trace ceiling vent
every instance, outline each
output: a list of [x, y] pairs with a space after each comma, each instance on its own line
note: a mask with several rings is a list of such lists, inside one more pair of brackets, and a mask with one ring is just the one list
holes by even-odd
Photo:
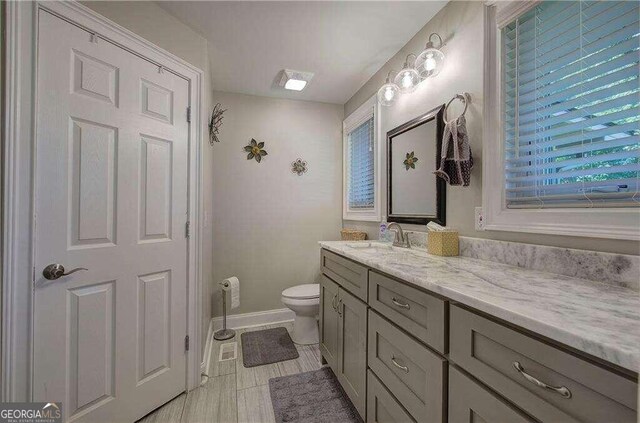
[[306, 87], [315, 74], [311, 72], [307, 72], [285, 69], [282, 72], [282, 76], [279, 85], [281, 87], [288, 90], [298, 91], [302, 91]]

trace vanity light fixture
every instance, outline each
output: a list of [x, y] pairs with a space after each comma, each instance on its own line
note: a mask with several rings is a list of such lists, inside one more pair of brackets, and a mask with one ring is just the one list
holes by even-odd
[[[441, 50], [443, 43], [441, 36], [436, 33], [431, 33], [425, 48], [418, 56], [411, 54], [407, 56], [402, 70], [398, 72], [392, 83], [389, 76], [393, 71], [389, 71], [385, 84], [379, 89], [377, 94], [378, 102], [384, 106], [390, 106], [395, 102], [400, 94], [405, 94], [413, 92], [422, 81], [428, 78], [438, 75], [444, 66], [444, 54]], [[436, 36], [438, 40], [438, 48], [435, 47], [432, 40]], [[412, 65], [410, 60], [413, 55], [414, 60]]]
[[390, 76], [393, 71], [390, 71], [387, 76], [385, 84], [378, 90], [377, 97], [380, 104], [384, 106], [390, 106], [396, 101], [400, 94], [400, 90], [397, 84], [391, 80]]
[[[417, 57], [415, 64], [415, 68], [422, 78], [427, 78], [435, 76], [440, 72], [444, 64], [444, 60], [445, 56], [439, 48], [441, 48], [443, 43], [441, 37], [436, 33], [431, 33], [425, 48]], [[438, 38], [439, 43], [436, 49], [432, 40], [434, 36]]]
[[[396, 76], [394, 81], [399, 88], [402, 94], [413, 92], [421, 81], [420, 75], [419, 74], [414, 67], [416, 55], [410, 53], [406, 58], [403, 68]], [[413, 63], [412, 65], [410, 59], [413, 55]]]
[[284, 88], [284, 89], [296, 91], [302, 91], [307, 85], [314, 75], [312, 72], [307, 72], [285, 69], [282, 72], [282, 76], [280, 81], [279, 86]]

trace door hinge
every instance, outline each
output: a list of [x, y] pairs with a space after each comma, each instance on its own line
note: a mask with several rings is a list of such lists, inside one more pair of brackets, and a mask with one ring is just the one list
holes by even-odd
[[186, 114], [187, 122], [191, 123], [191, 107], [189, 107], [191, 106], [187, 107]]
[[189, 351], [190, 345], [190, 340], [189, 335], [186, 335], [185, 338], [185, 351]]
[[185, 236], [186, 238], [190, 238], [190, 223], [188, 220], [185, 225]]

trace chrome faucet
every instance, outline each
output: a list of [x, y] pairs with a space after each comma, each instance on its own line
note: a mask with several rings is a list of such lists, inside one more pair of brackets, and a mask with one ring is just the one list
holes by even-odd
[[408, 236], [404, 232], [399, 224], [395, 222], [390, 222], [387, 227], [387, 230], [395, 230], [395, 235], [394, 240], [392, 245], [395, 246], [405, 248], [410, 248], [410, 244]]

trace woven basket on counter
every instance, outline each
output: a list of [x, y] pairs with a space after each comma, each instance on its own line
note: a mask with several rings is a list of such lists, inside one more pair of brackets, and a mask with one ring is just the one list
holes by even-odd
[[353, 229], [346, 229], [346, 228], [341, 230], [341, 239], [344, 241], [356, 241], [365, 240], [366, 238], [366, 232]]

